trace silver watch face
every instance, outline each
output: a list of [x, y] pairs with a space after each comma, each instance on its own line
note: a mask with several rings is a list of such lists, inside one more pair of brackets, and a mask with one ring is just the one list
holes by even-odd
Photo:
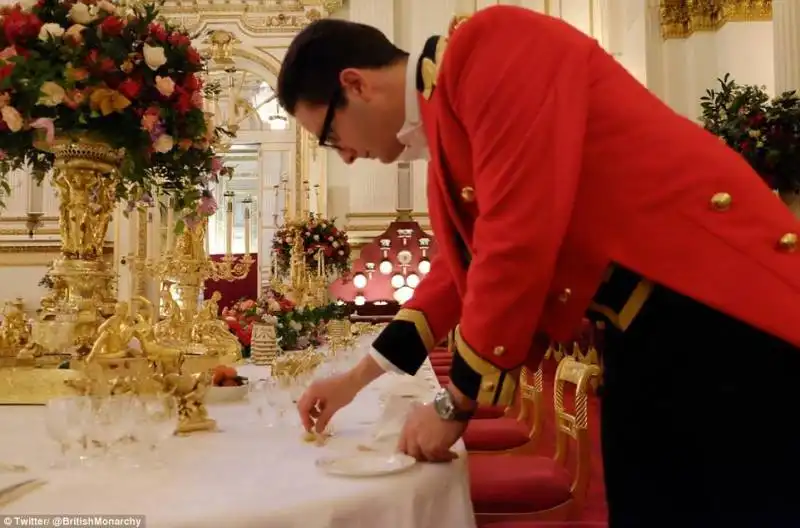
[[448, 420], [452, 420], [455, 415], [455, 407], [450, 394], [446, 389], [442, 389], [436, 393], [434, 400], [434, 407], [438, 415], [443, 419]]

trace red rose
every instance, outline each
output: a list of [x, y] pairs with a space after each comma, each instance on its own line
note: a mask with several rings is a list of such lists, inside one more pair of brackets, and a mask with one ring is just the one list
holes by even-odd
[[180, 92], [174, 105], [177, 111], [182, 114], [187, 112], [194, 108], [194, 105], [192, 99], [192, 94], [189, 93], [181, 89]]
[[155, 23], [151, 23], [148, 28], [149, 35], [156, 40], [163, 42], [167, 40], [168, 35], [166, 30], [161, 24]]
[[131, 78], [127, 78], [119, 84], [117, 90], [130, 100], [133, 100], [137, 98], [141, 91], [142, 86], [140, 82]]
[[185, 76], [182, 87], [187, 91], [192, 92], [197, 91], [202, 85], [202, 81], [198, 77], [193, 74]]
[[23, 12], [19, 6], [16, 6], [6, 13], [2, 20], [3, 31], [6, 39], [9, 44], [14, 44], [19, 41], [38, 37], [39, 32], [43, 24], [36, 15]]
[[104, 36], [116, 36], [120, 35], [122, 31], [125, 27], [125, 21], [118, 17], [114, 16], [107, 16], [100, 24], [100, 30]]
[[103, 58], [100, 62], [98, 66], [100, 71], [104, 73], [114, 73], [117, 69], [116, 64], [113, 59], [109, 58]]
[[188, 46], [191, 41], [189, 37], [177, 31], [175, 31], [170, 34], [169, 39], [169, 43], [174, 46], [178, 47], [186, 45]]
[[15, 63], [7, 63], [2, 66], [0, 66], [0, 81], [8, 77], [12, 74], [14, 69]]
[[200, 65], [202, 62], [202, 58], [198, 51], [191, 47], [187, 49], [187, 59], [190, 64], [195, 65]]

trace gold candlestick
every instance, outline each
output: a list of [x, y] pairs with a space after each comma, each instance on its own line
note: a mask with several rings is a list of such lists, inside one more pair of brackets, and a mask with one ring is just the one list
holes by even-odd
[[233, 228], [233, 193], [229, 191], [224, 194], [226, 201], [226, 255], [232, 255]]

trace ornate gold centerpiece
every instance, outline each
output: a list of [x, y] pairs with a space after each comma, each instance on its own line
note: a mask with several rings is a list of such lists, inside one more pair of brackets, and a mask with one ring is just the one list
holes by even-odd
[[103, 319], [103, 307], [111, 296], [110, 285], [113, 275], [103, 255], [105, 239], [111, 217], [117, 202], [116, 194], [120, 179], [118, 170], [125, 153], [119, 149], [114, 149], [105, 143], [80, 137], [76, 139], [63, 138], [46, 147], [55, 155], [53, 180], [59, 196], [59, 225], [61, 237], [61, 255], [54, 262], [50, 275], [61, 287], [58, 291], [61, 313], [75, 313], [74, 344], [80, 353], [87, 353], [93, 343], [97, 330]]
[[240, 280], [247, 276], [254, 261], [249, 253], [239, 257], [227, 253], [221, 260], [216, 262], [210, 259], [205, 250], [206, 222], [201, 222], [194, 226], [186, 228], [178, 237], [174, 250], [168, 250], [161, 259], [150, 264], [149, 271], [166, 286], [161, 290], [161, 302], [165, 318], [153, 326], [155, 339], [160, 344], [189, 353], [207, 355], [217, 358], [222, 362], [231, 363], [241, 359], [241, 346], [235, 336], [230, 333], [226, 324], [218, 318], [220, 294], [216, 292], [200, 304], [199, 300], [206, 280], [222, 280], [231, 281]]

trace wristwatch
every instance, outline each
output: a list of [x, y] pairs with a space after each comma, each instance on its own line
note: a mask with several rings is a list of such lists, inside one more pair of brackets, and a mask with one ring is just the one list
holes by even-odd
[[433, 406], [440, 418], [447, 421], [469, 421], [474, 414], [474, 411], [459, 410], [456, 406], [451, 393], [445, 388], [441, 388], [436, 394], [433, 401]]

